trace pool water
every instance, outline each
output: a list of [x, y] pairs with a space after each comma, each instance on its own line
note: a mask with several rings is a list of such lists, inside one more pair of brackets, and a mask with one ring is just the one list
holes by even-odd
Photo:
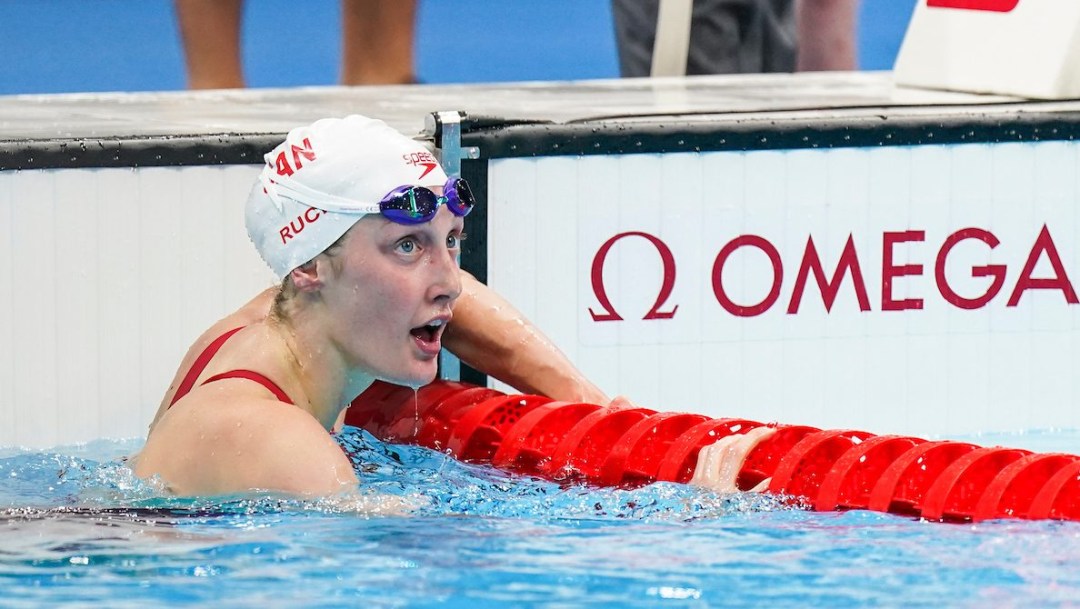
[[[358, 429], [347, 428], [340, 441], [353, 457], [365, 487], [403, 498], [417, 507], [408, 515], [377, 515], [367, 506], [259, 495], [184, 500], [164, 497], [154, 486], [135, 479], [119, 458], [140, 448], [141, 441], [105, 441], [48, 451], [0, 449], [0, 607], [135, 607], [158, 606], [271, 607], [807, 607], [1050, 607], [1075, 605], [1080, 588], [1080, 523], [999, 521], [971, 525], [939, 524], [872, 512], [818, 513], [805, 511], [785, 500], [759, 495], [722, 496], [684, 485], [660, 484], [629, 490], [568, 487], [461, 463], [423, 448], [384, 445]], [[971, 442], [1075, 453], [1080, 446], [1080, 432], [1057, 431], [1031, 434], [961, 438]]]

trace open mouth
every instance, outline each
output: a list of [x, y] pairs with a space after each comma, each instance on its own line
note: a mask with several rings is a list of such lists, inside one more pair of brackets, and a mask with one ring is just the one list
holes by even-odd
[[414, 336], [426, 342], [433, 342], [438, 337], [442, 330], [442, 326], [439, 325], [431, 324], [412, 329], [410, 333]]
[[438, 351], [440, 347], [439, 343], [441, 335], [445, 328], [445, 320], [437, 319], [428, 324], [411, 329], [410, 333], [417, 341], [424, 351]]

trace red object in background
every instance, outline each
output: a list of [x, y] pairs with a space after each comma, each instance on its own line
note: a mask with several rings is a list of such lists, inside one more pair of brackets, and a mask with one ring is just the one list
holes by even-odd
[[841, 455], [871, 436], [865, 432], [848, 430], [817, 431], [805, 436], [784, 455], [773, 473], [769, 488], [771, 492], [788, 494], [807, 498], [812, 502], [816, 501], [822, 483]]
[[1065, 466], [1051, 477], [1047, 481], [1034, 497], [1026, 514], [1019, 516], [1032, 519], [1042, 519], [1046, 518], [1072, 520], [1080, 520], [1080, 459]]
[[902, 453], [885, 469], [871, 491], [867, 509], [904, 514], [919, 515], [923, 498], [927, 490], [934, 482], [944, 469], [961, 456], [978, 448], [971, 444], [940, 441], [922, 443]]
[[927, 7], [975, 10], [997, 12], [1010, 12], [1016, 8], [1020, 0], [927, 0]]
[[498, 467], [533, 474], [540, 473], [540, 469], [550, 457], [551, 452], [572, 426], [590, 413], [601, 408], [599, 405], [583, 403], [549, 402], [534, 409], [524, 416], [507, 431], [505, 438], [492, 458], [492, 464]]
[[1077, 456], [1061, 454], [1030, 454], [1010, 464], [1001, 470], [986, 488], [979, 499], [971, 519], [976, 522], [989, 519], [1026, 516], [1037, 494], [1053, 476], [1070, 464], [1080, 460]]
[[801, 440], [812, 433], [822, 431], [818, 428], [807, 426], [779, 426], [776, 432], [762, 440], [747, 456], [742, 469], [735, 484], [742, 490], [750, 490], [766, 479], [771, 477], [779, 465], [782, 458]]
[[972, 520], [975, 507], [987, 487], [1004, 468], [1013, 462], [1030, 453], [1022, 450], [995, 447], [993, 448], [979, 448], [963, 455], [940, 473], [926, 492], [920, 514], [922, 518], [930, 520], [952, 520], [959, 521]]
[[[593, 404], [558, 402], [537, 395], [507, 395], [492, 389], [452, 382], [436, 382], [417, 391], [378, 383], [352, 402], [345, 423], [364, 428], [383, 440], [413, 443], [448, 452], [457, 458], [550, 478], [605, 485], [639, 485], [655, 481], [688, 482], [694, 474], [698, 451], [720, 439], [763, 425], [746, 419], [714, 419], [698, 414], [659, 412], [643, 408], [611, 408]], [[969, 443], [925, 440], [903, 436], [878, 436], [858, 430], [821, 430], [812, 426], [780, 426], [747, 454], [736, 484], [746, 490], [770, 478], [769, 491], [802, 497], [816, 510], [867, 509], [937, 520], [960, 522], [1005, 518], [1080, 520], [1080, 456], [1061, 454], [1033, 454], [1025, 450], [996, 447], [982, 448]]]
[[395, 438], [413, 438], [415, 443], [441, 451], [446, 449], [452, 431], [462, 416], [471, 408], [488, 399], [504, 395], [495, 390], [481, 387], [471, 387], [433, 401], [423, 408], [426, 413], [419, 416], [409, 416], [407, 407], [402, 409], [402, 415], [391, 428]]
[[602, 408], [589, 414], [571, 428], [553, 450], [550, 461], [542, 468], [541, 473], [559, 479], [581, 478], [587, 480], [599, 480], [601, 469], [617, 442], [633, 425], [657, 413], [651, 409], [637, 408], [611, 409]]
[[867, 509], [870, 501], [870, 493], [886, 468], [890, 466], [899, 456], [924, 440], [910, 437], [894, 436], [878, 436], [867, 439], [843, 453], [835, 462], [823, 480], [813, 504], [814, 509], [818, 511], [831, 511], [839, 509]]
[[461, 460], [482, 462], [491, 460], [498, 449], [506, 432], [524, 416], [538, 406], [551, 402], [550, 398], [535, 395], [509, 396], [500, 394], [471, 408], [459, 418], [451, 431], [447, 444], [447, 448], [453, 456]]
[[401, 414], [402, 409], [406, 402], [416, 400], [419, 404], [419, 393], [424, 392], [426, 402], [429, 395], [444, 397], [469, 386], [468, 385], [450, 382], [430, 384], [417, 391], [407, 387], [376, 381], [364, 392], [354, 400], [346, 411], [345, 424], [365, 428], [378, 438], [388, 439], [387, 429]]
[[598, 480], [599, 484], [611, 486], [627, 484], [634, 485], [651, 483], [656, 480], [656, 473], [667, 451], [678, 436], [694, 426], [708, 419], [705, 415], [666, 412], [654, 414], [640, 421], [627, 430], [617, 441], [601, 467]]

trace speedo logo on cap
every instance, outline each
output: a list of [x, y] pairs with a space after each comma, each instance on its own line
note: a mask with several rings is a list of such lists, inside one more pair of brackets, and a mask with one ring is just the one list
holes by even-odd
[[438, 166], [437, 161], [431, 153], [425, 151], [423, 152], [417, 152], [401, 155], [407, 165], [412, 165], [423, 171], [417, 179], [418, 180], [422, 179]]

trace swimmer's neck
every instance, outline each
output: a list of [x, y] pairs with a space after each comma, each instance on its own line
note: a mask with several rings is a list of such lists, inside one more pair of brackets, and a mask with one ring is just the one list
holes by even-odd
[[307, 411], [328, 431], [333, 430], [343, 412], [355, 398], [375, 382], [374, 376], [355, 366], [350, 366], [341, 352], [314, 323], [305, 323], [303, 319], [286, 322], [271, 318], [261, 322], [267, 332], [278, 341], [289, 379], [288, 384], [299, 389], [298, 395], [290, 394], [297, 406]]

